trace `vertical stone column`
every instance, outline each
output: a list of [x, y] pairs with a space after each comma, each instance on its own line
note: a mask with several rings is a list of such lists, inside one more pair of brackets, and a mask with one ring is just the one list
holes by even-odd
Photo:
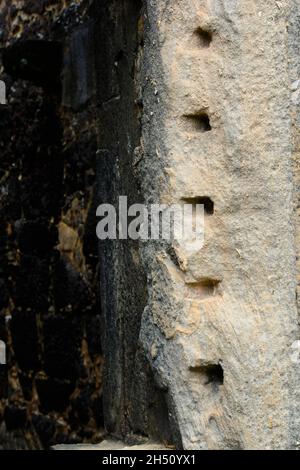
[[[299, 201], [300, 179], [300, 134], [299, 130], [300, 126], [300, 35], [300, 6], [298, 0], [292, 0], [289, 4], [287, 23], [289, 54], [289, 61], [288, 61], [290, 76], [289, 87], [290, 85], [290, 102], [289, 107], [291, 119], [293, 168], [293, 174], [294, 192], [293, 196], [294, 207], [295, 247], [297, 290], [297, 308], [299, 317], [300, 303], [300, 259], [299, 255], [300, 245], [300, 212]], [[298, 349], [299, 341], [293, 344], [294, 353], [293, 374], [294, 383], [290, 384], [292, 393], [293, 393], [291, 415], [291, 427], [292, 431], [296, 436], [299, 432], [300, 427], [299, 398], [300, 391], [299, 384], [300, 378]]]
[[[119, 196], [128, 196], [128, 206], [140, 202], [142, 198], [134, 172], [134, 163], [135, 149], [140, 148], [140, 110], [138, 104], [138, 90], [137, 77], [139, 72], [138, 55], [140, 40], [139, 27], [142, 2], [127, 0], [105, 0], [97, 6], [96, 39], [96, 76], [99, 104], [99, 130], [97, 160], [98, 202], [113, 204], [118, 214], [119, 208]], [[145, 392], [144, 365], [139, 349], [139, 336], [141, 316], [146, 302], [146, 281], [141, 265], [138, 241], [123, 239], [102, 241], [99, 245], [100, 263], [100, 280], [102, 315], [102, 344], [104, 352], [103, 402], [105, 426], [108, 432], [120, 438], [146, 433], [145, 414], [142, 410]]]
[[199, 252], [191, 253], [176, 244], [145, 244], [143, 257], [148, 277], [148, 304], [143, 315], [140, 339], [148, 356], [157, 385], [165, 394], [169, 409], [169, 418], [177, 432], [177, 445], [187, 449], [283, 449], [296, 447], [295, 419], [295, 368], [290, 359], [292, 342], [298, 339], [292, 207], [292, 171], [289, 58], [287, 21], [290, 14], [291, 2], [235, 0], [148, 0], [144, 68], [144, 117], [143, 128], [144, 160], [140, 163], [146, 202], [177, 203], [186, 201], [205, 204], [205, 245]]

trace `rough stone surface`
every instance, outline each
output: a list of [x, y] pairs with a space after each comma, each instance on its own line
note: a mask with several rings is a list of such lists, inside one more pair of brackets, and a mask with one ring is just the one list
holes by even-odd
[[21, 1], [0, 1], [1, 79], [5, 81], [7, 90], [7, 107], [0, 107], [0, 290], [0, 339], [7, 344], [7, 366], [0, 366], [0, 448], [46, 448], [55, 443], [99, 442], [103, 424], [101, 371], [102, 362], [97, 249], [94, 218], [94, 206], [97, 142], [95, 90], [89, 71], [95, 68], [93, 22], [89, 13], [90, 1]]
[[[291, 39], [287, 25], [291, 15], [299, 26], [299, 12], [295, 2], [249, 1], [161, 1], [148, 0], [145, 50], [143, 140], [145, 156], [141, 163], [142, 190], [147, 202], [177, 203], [184, 198], [209, 197], [214, 203], [214, 214], [205, 218], [205, 244], [202, 250], [191, 254], [181, 246], [145, 245], [143, 257], [148, 278], [148, 303], [143, 315], [140, 336], [157, 382], [166, 392], [166, 400], [181, 442], [184, 449], [278, 449], [297, 448], [299, 440], [299, 396], [299, 365], [291, 363], [291, 345], [299, 336], [296, 302], [295, 251], [293, 227], [293, 133], [291, 123], [291, 78], [288, 66], [289, 54], [299, 65], [299, 54], [287, 46], [289, 42], [297, 42], [298, 34]], [[299, 71], [294, 70], [294, 81]]]
[[[8, 89], [8, 105], [1, 109], [0, 226], [0, 339], [7, 344], [8, 368], [0, 368], [0, 448], [40, 448], [55, 444], [100, 441], [97, 429], [103, 424], [117, 442], [104, 442], [95, 449], [128, 449], [121, 441], [139, 446], [143, 437], [179, 449], [299, 449], [300, 366], [291, 361], [292, 345], [299, 337], [299, 192], [300, 8], [297, 0], [120, 0], [15, 2], [0, 1], [2, 61], [1, 75]], [[206, 201], [204, 248], [191, 254], [182, 243], [117, 241], [96, 242], [95, 233], [97, 203], [117, 203], [119, 195], [128, 195], [128, 203], [165, 204]], [[19, 133], [11, 137], [13, 127]]]
[[154, 442], [146, 442], [142, 444], [137, 445], [129, 446], [120, 441], [104, 440], [101, 444], [95, 445], [86, 445], [82, 444], [74, 445], [61, 445], [53, 446], [53, 450], [76, 450], [83, 451], [81, 450], [94, 451], [121, 450], [139, 451], [137, 450], [165, 450], [167, 449], [158, 443]]

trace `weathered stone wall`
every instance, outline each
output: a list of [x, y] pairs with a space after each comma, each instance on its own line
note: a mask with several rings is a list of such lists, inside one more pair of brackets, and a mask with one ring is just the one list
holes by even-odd
[[[287, 22], [289, 57], [288, 63], [290, 79], [290, 104], [289, 108], [291, 120], [291, 139], [293, 163], [293, 216], [295, 239], [296, 280], [296, 297], [298, 316], [300, 311], [299, 294], [300, 269], [299, 256], [300, 239], [299, 212], [299, 192], [300, 188], [299, 183], [299, 132], [300, 116], [299, 112], [300, 96], [299, 88], [300, 84], [299, 80], [300, 72], [300, 63], [299, 59], [300, 55], [300, 4], [295, 0], [290, 3], [290, 7], [287, 13]], [[299, 387], [299, 369], [293, 364], [293, 380], [290, 385], [293, 392], [291, 414], [291, 429], [296, 437], [299, 430]]]
[[[207, 211], [205, 223], [205, 244], [202, 250], [191, 254], [182, 245], [145, 247], [143, 259], [148, 276], [148, 304], [142, 319], [141, 338], [158, 383], [165, 392], [170, 412], [185, 449], [215, 449], [296, 448], [299, 441], [298, 397], [299, 367], [291, 362], [291, 346], [299, 334], [296, 304], [295, 255], [293, 220], [292, 148], [294, 139], [290, 118], [291, 80], [288, 63], [299, 63], [298, 52], [287, 46], [297, 42], [297, 36], [293, 37], [287, 23], [298, 16], [295, 2], [204, 0], [165, 2], [148, 0], [148, 22], [145, 47], [145, 82], [143, 127], [144, 157], [141, 166], [145, 201], [157, 200], [167, 203], [205, 200], [214, 202], [214, 211]], [[293, 81], [299, 76], [294, 67]]]
[[[100, 203], [110, 203], [118, 208], [118, 196], [127, 195], [129, 204], [140, 202], [139, 188], [134, 174], [133, 159], [135, 148], [140, 144], [140, 107], [138, 101], [138, 85], [136, 81], [138, 70], [137, 56], [139, 45], [138, 26], [140, 19], [142, 2], [127, 0], [121, 1], [103, 1], [99, 13], [99, 35], [96, 47], [102, 49], [102, 54], [98, 55], [97, 71], [101, 86], [101, 91], [98, 96], [102, 106], [99, 119], [105, 124], [100, 130], [99, 149], [97, 157], [98, 199]], [[131, 414], [137, 411], [141, 389], [143, 382], [137, 373], [138, 362], [136, 358], [140, 319], [145, 303], [146, 291], [144, 277], [141, 267], [138, 244], [127, 240], [121, 241], [110, 240], [99, 244], [103, 321], [102, 325], [104, 358], [104, 413], [107, 430], [118, 436], [131, 435], [132, 429]], [[134, 388], [136, 400], [132, 396]]]
[[[146, 364], [141, 351], [130, 361], [138, 371], [141, 363], [144, 370], [152, 369], [142, 378], [148, 386], [136, 384], [129, 408], [141, 410], [143, 421], [124, 406], [122, 388], [135, 377], [126, 366], [126, 341], [137, 342], [125, 320], [131, 314], [126, 304], [118, 303], [118, 294], [107, 296], [113, 301], [107, 309], [111, 321], [108, 329], [115, 340], [112, 348], [104, 347], [110, 376], [106, 383], [108, 392], [115, 385], [121, 397], [115, 402], [106, 401], [105, 411], [111, 431], [124, 436], [139, 430], [186, 449], [215, 448], [297, 448], [298, 437], [297, 388], [299, 370], [291, 361], [291, 345], [298, 339], [293, 202], [298, 197], [292, 180], [293, 160], [297, 147], [297, 127], [292, 128], [291, 114], [295, 121], [295, 112], [291, 105], [291, 91], [295, 92], [298, 62], [296, 49], [297, 7], [294, 2], [238, 2], [200, 1], [145, 2], [145, 46], [139, 50], [142, 61], [141, 89], [142, 134], [140, 143], [133, 152], [134, 172], [145, 203], [205, 202], [205, 247], [192, 255], [181, 245], [156, 242], [141, 244], [140, 249], [147, 279], [148, 297], [142, 318], [139, 341], [147, 356]], [[124, 296], [124, 272], [120, 245], [104, 252], [101, 265], [107, 265], [105, 280], [112, 265], [120, 277], [117, 284]], [[111, 161], [111, 180], [118, 182], [111, 194], [123, 194], [118, 185], [126, 174], [119, 171], [119, 163]], [[127, 270], [132, 297], [138, 293]], [[117, 276], [110, 279], [106, 292], [116, 283]], [[101, 157], [107, 162], [109, 153]]]
[[2, 61], [1, 76], [7, 86], [8, 106], [0, 109], [1, 186], [0, 207], [1, 226], [0, 309], [0, 339], [7, 342], [7, 368], [2, 367], [0, 393], [0, 448], [46, 447], [55, 443], [100, 441], [99, 430], [103, 424], [101, 371], [102, 367], [100, 312], [98, 293], [98, 262], [94, 220], [94, 208], [97, 141], [97, 92], [91, 71], [95, 70], [94, 28], [89, 12], [89, 2], [66, 2], [58, 1], [1, 1], [0, 9]]
[[[1, 108], [1, 185], [0, 270], [1, 306], [0, 337], [8, 343], [8, 384], [0, 373], [2, 447], [47, 446], [51, 443], [99, 439], [97, 429], [103, 421], [108, 433], [133, 443], [148, 436], [183, 449], [286, 449], [299, 447], [299, 366], [291, 361], [292, 343], [299, 338], [297, 303], [298, 250], [299, 56], [299, 8], [297, 0], [144, 0], [97, 0], [89, 2], [0, 2], [3, 75], [8, 87], [8, 108]], [[191, 254], [182, 243], [118, 241], [95, 243], [96, 207], [101, 202], [117, 204], [119, 195], [128, 195], [128, 203], [205, 203], [205, 246]], [[101, 400], [103, 380], [103, 419]]]

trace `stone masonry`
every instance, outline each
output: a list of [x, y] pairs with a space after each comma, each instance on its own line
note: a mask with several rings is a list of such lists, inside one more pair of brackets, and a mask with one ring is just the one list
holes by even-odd
[[205, 247], [191, 256], [180, 246], [145, 246], [143, 257], [148, 278], [148, 303], [143, 315], [140, 336], [158, 385], [165, 391], [170, 413], [184, 449], [278, 449], [297, 448], [299, 441], [299, 365], [291, 362], [291, 346], [299, 334], [296, 300], [295, 250], [293, 204], [297, 188], [293, 183], [294, 148], [298, 152], [296, 127], [299, 122], [296, 106], [291, 106], [291, 90], [298, 90], [299, 60], [299, 5], [295, 2], [215, 0], [148, 1], [144, 72], [145, 89], [143, 131], [144, 159], [141, 165], [143, 177], [143, 192], [147, 202], [154, 198], [167, 203], [206, 200], [213, 201], [214, 211], [207, 211], [205, 225]]
[[[0, 340], [7, 344], [8, 365], [0, 367], [0, 448], [47, 448], [54, 444], [95, 444], [98, 449], [113, 444], [123, 449], [149, 445], [180, 449], [300, 449], [300, 361], [295, 360], [295, 343], [299, 338], [299, 226], [300, 6], [297, 0], [98, 0], [25, 2], [4, 0], [0, 2], [1, 76], [7, 87], [7, 104], [0, 107], [0, 214]], [[96, 206], [101, 203], [117, 204], [119, 195], [128, 195], [128, 203], [205, 205], [205, 242], [202, 249], [191, 253], [183, 243], [160, 241], [108, 240], [99, 243], [96, 238]]]

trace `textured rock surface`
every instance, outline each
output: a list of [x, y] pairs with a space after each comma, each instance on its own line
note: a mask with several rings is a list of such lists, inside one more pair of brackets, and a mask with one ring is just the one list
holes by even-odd
[[[144, 159], [141, 163], [143, 191], [147, 201], [178, 202], [183, 198], [209, 197], [214, 203], [214, 214], [206, 217], [205, 247], [199, 252], [189, 254], [179, 246], [145, 246], [143, 257], [148, 278], [148, 305], [143, 314], [140, 338], [146, 350], [157, 382], [165, 392], [169, 410], [184, 449], [229, 448], [237, 449], [270, 448], [295, 448], [299, 439], [299, 413], [294, 411], [298, 406], [299, 366], [291, 363], [291, 346], [299, 335], [295, 291], [295, 255], [292, 211], [293, 207], [292, 158], [293, 134], [290, 115], [291, 79], [288, 67], [289, 53], [299, 64], [299, 54], [288, 47], [288, 41], [295, 43], [299, 36], [290, 37], [287, 25], [290, 15], [298, 25], [296, 2], [250, 1], [149, 1], [145, 53], [145, 86], [143, 127]], [[299, 76], [294, 69], [294, 80]]]
[[[104, 123], [100, 130], [97, 158], [98, 200], [102, 203], [110, 203], [118, 207], [118, 195], [127, 195], [129, 205], [141, 201], [138, 183], [133, 172], [133, 161], [134, 151], [140, 142], [140, 108], [137, 103], [138, 95], [138, 85], [136, 81], [139, 66], [137, 59], [141, 38], [139, 31], [139, 25], [142, 2], [127, 0], [104, 0], [99, 7], [97, 27], [99, 34], [95, 48], [99, 51], [97, 62], [99, 69], [100, 90], [98, 98], [102, 106], [99, 119]], [[146, 301], [146, 281], [140, 261], [138, 242], [128, 240], [108, 241], [99, 244], [102, 321], [102, 343], [105, 357], [104, 368], [104, 412], [107, 429], [119, 437], [127, 434], [145, 432], [146, 430], [142, 401], [146, 393], [144, 364], [139, 356], [138, 344], [140, 320]]]
[[[104, 421], [108, 433], [139, 445], [142, 435], [179, 449], [299, 449], [300, 370], [291, 360], [293, 342], [299, 339], [299, 312], [299, 186], [300, 8], [297, 0], [120, 0], [16, 2], [0, 1], [3, 74], [8, 90], [8, 107], [1, 108], [0, 241], [0, 337], [8, 346], [8, 374], [0, 368], [0, 448], [48, 447], [51, 443], [98, 439], [97, 428], [103, 423], [100, 332], [104, 356], [103, 393]], [[118, 241], [99, 244], [100, 266], [96, 257], [95, 212], [97, 203], [117, 203], [118, 196], [126, 194], [130, 203], [177, 203], [206, 201], [204, 248], [193, 254], [177, 243]], [[94, 448], [125, 448], [124, 444], [105, 442]], [[96, 296], [99, 268], [101, 295]], [[11, 138], [11, 128], [18, 128], [18, 135]]]
[[95, 445], [86, 445], [82, 444], [76, 445], [58, 445], [53, 447], [53, 450], [86, 450], [88, 451], [93, 450], [97, 451], [116, 450], [130, 450], [134, 451], [139, 450], [165, 450], [166, 448], [159, 444], [155, 442], [146, 442], [143, 444], [128, 446], [120, 441], [104, 440], [101, 444]]
[[[0, 218], [0, 339], [7, 343], [7, 366], [0, 366], [0, 448], [45, 448], [54, 443], [97, 442], [102, 438], [99, 429], [103, 423], [101, 379], [102, 364], [100, 318], [100, 309], [97, 297], [98, 285], [97, 239], [92, 219], [97, 145], [97, 131], [95, 125], [95, 91], [92, 80], [87, 85], [89, 96], [81, 87], [86, 71], [94, 67], [93, 43], [87, 31], [92, 35], [93, 29], [88, 9], [90, 2], [51, 1], [15, 1], [0, 2], [1, 78], [7, 85], [8, 106], [0, 109]], [[82, 51], [77, 55], [78, 37]], [[75, 73], [78, 69], [82, 70], [82, 77]]]

